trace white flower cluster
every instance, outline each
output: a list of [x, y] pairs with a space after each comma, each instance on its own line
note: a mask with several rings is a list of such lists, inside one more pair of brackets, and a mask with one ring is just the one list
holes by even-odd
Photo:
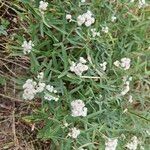
[[41, 80], [44, 78], [44, 72], [40, 72], [37, 77], [40, 81]]
[[148, 4], [144, 1], [146, 0], [139, 0], [139, 4], [138, 7], [141, 8], [146, 6]]
[[109, 28], [106, 26], [104, 27], [102, 27], [102, 32], [107, 33], [109, 32]]
[[31, 52], [32, 48], [34, 45], [31, 40], [28, 42], [25, 40], [22, 45], [24, 55], [25, 54], [27, 54]]
[[79, 62], [78, 63], [72, 62], [72, 64], [70, 68], [70, 71], [74, 72], [75, 74], [81, 76], [83, 72], [87, 71], [88, 70], [88, 66], [84, 64], [87, 62], [83, 57], [80, 57]]
[[116, 16], [112, 15], [111, 20], [113, 22], [115, 22], [117, 18]]
[[44, 95], [45, 93], [44, 98], [47, 100], [53, 100], [58, 101], [58, 97], [52, 96], [53, 93], [57, 93], [57, 92], [54, 88], [54, 87], [50, 85], [46, 85], [43, 81], [42, 83], [43, 76], [44, 78], [44, 73], [42, 72], [40, 72], [37, 77], [39, 80], [39, 82], [32, 81], [34, 80], [32, 79], [28, 79], [23, 86], [24, 91], [23, 94], [23, 98], [26, 100], [30, 100], [34, 99], [35, 95], [38, 93], [42, 93], [44, 90]]
[[119, 61], [118, 60], [114, 62], [114, 64], [116, 67], [120, 67], [124, 69], [124, 70], [128, 70], [130, 67], [131, 59], [129, 58], [125, 58], [127, 57], [123, 58]]
[[84, 102], [81, 100], [75, 100], [71, 102], [72, 111], [71, 109], [72, 113], [73, 118], [74, 117], [83, 116], [83, 117], [87, 116], [87, 108], [85, 106]]
[[47, 91], [44, 92], [45, 96], [44, 94], [44, 99], [51, 101], [51, 100], [58, 101], [59, 98], [52, 95], [54, 94], [52, 93], [56, 94], [57, 93], [57, 89], [56, 91], [53, 86], [49, 85], [47, 85], [46, 88]]
[[94, 39], [96, 36], [100, 36], [100, 32], [98, 32], [97, 33], [96, 28], [92, 28], [94, 29], [91, 29], [92, 35]]
[[72, 20], [72, 15], [70, 14], [66, 14], [66, 21], [67, 19], [70, 23]]
[[128, 77], [124, 77], [123, 79], [124, 85], [124, 87], [121, 93], [121, 96], [123, 96], [127, 94], [129, 92], [130, 88], [129, 83], [130, 85], [130, 81], [132, 81], [132, 77], [126, 78]]
[[68, 135], [69, 136], [73, 138], [74, 139], [75, 139], [79, 136], [80, 132], [80, 130], [74, 127], [72, 128], [71, 129], [71, 130]]
[[38, 82], [38, 83], [36, 87], [36, 93], [40, 93], [43, 92], [46, 85], [46, 84], [42, 82]]
[[24, 91], [23, 96], [24, 99], [27, 100], [32, 100], [34, 97], [36, 93], [36, 89], [35, 88], [37, 84], [36, 82], [31, 79], [28, 79], [23, 86]]
[[105, 150], [115, 150], [117, 146], [118, 140], [119, 139], [111, 139], [109, 137], [105, 143]]
[[48, 6], [48, 2], [42, 1], [40, 1], [39, 6], [39, 10], [43, 15], [44, 13], [44, 11], [46, 11]]
[[131, 142], [130, 142], [126, 144], [126, 148], [128, 148], [130, 150], [136, 150], [139, 143], [139, 141], [137, 137], [135, 136], [134, 135], [131, 139]]
[[129, 97], [129, 101], [128, 99], [129, 103], [133, 103], [133, 98], [131, 94]]
[[27, 100], [32, 100], [36, 94], [42, 92], [43, 91], [45, 87], [45, 83], [40, 82], [37, 84], [38, 83], [32, 80], [34, 79], [28, 79], [23, 86], [24, 91], [23, 96], [24, 99]]
[[82, 26], [80, 25], [85, 24], [86, 27], [88, 27], [92, 25], [95, 21], [95, 19], [92, 15], [92, 12], [88, 10], [87, 12], [83, 14], [78, 16], [77, 18], [77, 22], [78, 26]]
[[107, 62], [104, 62], [100, 64], [101, 67], [104, 72], [106, 69]]
[[136, 0], [130, 0], [131, 4], [132, 3]]
[[85, 0], [81, 0], [81, 3], [85, 3], [87, 1]]

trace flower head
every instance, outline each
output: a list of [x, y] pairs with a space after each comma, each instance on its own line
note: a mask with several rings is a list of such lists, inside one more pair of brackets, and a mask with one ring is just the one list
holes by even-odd
[[40, 81], [36, 87], [36, 92], [39, 93], [43, 92], [45, 88], [46, 84], [41, 82]]
[[72, 15], [70, 14], [66, 14], [66, 21], [67, 19], [70, 23], [72, 20]]
[[85, 64], [87, 61], [82, 57], [80, 57], [79, 60], [80, 63]]
[[129, 101], [128, 99], [129, 103], [131, 103], [133, 102], [133, 98], [131, 94], [129, 97]]
[[105, 150], [115, 150], [117, 146], [118, 140], [119, 139], [111, 139], [109, 137], [105, 143]]
[[126, 146], [129, 150], [136, 150], [139, 143], [138, 138], [135, 136], [134, 135], [131, 139], [131, 142], [127, 143]]
[[56, 92], [57, 94], [57, 90], [55, 89], [54, 88], [52, 85], [46, 85], [46, 90], [48, 90], [43, 93], [45, 93], [44, 98], [45, 99], [49, 101], [54, 100], [54, 101], [58, 101], [59, 97], [58, 99], [58, 96], [54, 96]]
[[85, 106], [84, 102], [81, 100], [75, 100], [71, 102], [71, 106], [72, 110], [71, 109], [72, 114], [70, 114], [74, 117], [83, 116], [85, 117], [87, 114], [87, 108]]
[[114, 62], [114, 64], [116, 67], [120, 67], [125, 70], [128, 70], [130, 68], [131, 64], [131, 59], [129, 58], [123, 57], [125, 58], [122, 58], [119, 62], [118, 60]]
[[78, 26], [81, 26], [85, 21], [85, 17], [83, 15], [79, 15], [77, 18], [77, 22]]
[[104, 62], [100, 64], [101, 67], [104, 72], [106, 69], [107, 62]]
[[118, 67], [120, 66], [120, 62], [118, 60], [113, 63], [116, 67]]
[[117, 17], [113, 15], [111, 18], [111, 21], [114, 22], [115, 22], [117, 18], [115, 18]]
[[122, 58], [121, 61], [120, 65], [124, 70], [128, 70], [130, 68], [130, 64], [131, 60], [130, 59], [125, 57], [126, 58]]
[[32, 100], [34, 97], [36, 93], [36, 89], [35, 88], [37, 84], [37, 83], [32, 80], [33, 79], [29, 79], [27, 80], [26, 80], [25, 84], [23, 86], [24, 91], [23, 96], [24, 99], [27, 100]]
[[145, 1], [146, 0], [139, 0], [139, 6], [138, 4], [139, 8], [145, 7], [147, 5]]
[[40, 79], [38, 82], [33, 81], [33, 79], [30, 79], [26, 80], [26, 81], [23, 86], [24, 91], [23, 94], [23, 98], [26, 100], [32, 100], [35, 96], [35, 95], [39, 93], [39, 94], [42, 93], [44, 94], [44, 99], [51, 101], [51, 100], [58, 101], [59, 97], [59, 94], [58, 96], [56, 95], [57, 91], [58, 90], [54, 89], [54, 87], [50, 85], [47, 85], [41, 80], [42, 79], [44, 74], [42, 73], [44, 72], [42, 72], [38, 74], [37, 79]]
[[37, 76], [38, 79], [42, 80], [44, 77], [44, 72], [40, 72]]
[[70, 71], [74, 72], [75, 74], [81, 76], [83, 72], [84, 72], [88, 70], [88, 66], [84, 63], [86, 63], [86, 60], [82, 57], [81, 56], [78, 63], [72, 62], [72, 65], [70, 67]]
[[97, 36], [100, 36], [100, 32], [98, 32], [97, 33], [96, 28], [95, 28], [91, 29], [91, 30], [93, 38]]
[[40, 1], [39, 5], [39, 9], [42, 14], [45, 12], [43, 11], [46, 11], [48, 6], [48, 2]]
[[44, 99], [50, 101], [55, 100], [53, 101], [58, 101], [59, 99], [60, 98], [56, 97], [49, 93], [45, 92]]
[[129, 91], [130, 90], [130, 86], [129, 85], [131, 80], [129, 79], [132, 77], [127, 78], [126, 76], [124, 77], [123, 78], [124, 85], [122, 86], [124, 86], [122, 91], [121, 92], [121, 96], [122, 96], [126, 95]]
[[74, 127], [75, 128], [71, 128], [71, 130], [68, 135], [69, 136], [73, 138], [74, 139], [75, 139], [79, 136], [80, 132], [80, 130]]
[[106, 25], [105, 27], [102, 27], [102, 32], [107, 33], [108, 33], [109, 29]]
[[25, 41], [24, 41], [22, 45], [24, 55], [25, 54], [27, 54], [31, 52], [32, 48], [34, 45], [31, 40], [29, 42]]
[[92, 25], [95, 21], [95, 19], [92, 15], [92, 12], [88, 10], [87, 12], [83, 14], [78, 16], [77, 18], [77, 22], [78, 26], [82, 26], [80, 25], [85, 24], [86, 27], [88, 27]]

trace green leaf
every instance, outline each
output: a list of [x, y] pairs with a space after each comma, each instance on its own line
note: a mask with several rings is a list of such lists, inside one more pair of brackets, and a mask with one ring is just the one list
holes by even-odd
[[1, 25], [0, 26], [0, 36], [3, 35], [7, 36], [8, 35], [5, 27]]
[[31, 72], [33, 73], [37, 73], [39, 69], [40, 66], [38, 61], [34, 53], [30, 53], [31, 67]]
[[6, 83], [6, 79], [4, 77], [0, 76], [0, 85], [4, 85]]

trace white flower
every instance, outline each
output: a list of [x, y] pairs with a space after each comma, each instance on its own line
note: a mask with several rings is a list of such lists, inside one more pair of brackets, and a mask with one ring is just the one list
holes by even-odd
[[32, 80], [33, 79], [29, 79], [27, 80], [26, 80], [25, 84], [23, 86], [24, 89], [28, 88], [32, 88], [36, 86], [37, 83]]
[[138, 138], [135, 136], [134, 135], [131, 139], [131, 142], [130, 142], [126, 144], [126, 148], [128, 148], [130, 150], [136, 150], [139, 143]]
[[92, 30], [91, 28], [92, 35], [93, 37], [100, 36], [100, 32], [96, 32], [96, 29], [94, 27]]
[[40, 1], [39, 5], [39, 9], [42, 14], [45, 12], [43, 11], [46, 11], [48, 6], [48, 2]]
[[105, 143], [105, 150], [115, 150], [117, 146], [118, 140], [119, 139], [111, 139], [109, 137]]
[[129, 97], [129, 103], [132, 103], [133, 101], [133, 99], [131, 95]]
[[107, 33], [108, 33], [109, 29], [107, 26], [106, 27], [102, 27], [102, 32]]
[[139, 0], [139, 6], [138, 4], [139, 8], [145, 7], [147, 5], [145, 1], [146, 0]]
[[77, 63], [75, 67], [74, 66], [74, 70], [75, 74], [81, 76], [83, 72], [88, 70], [88, 66], [81, 63]]
[[107, 70], [106, 69], [107, 62], [104, 62], [99, 65], [101, 66], [103, 71]]
[[89, 27], [90, 26], [95, 22], [95, 18], [92, 17], [90, 18], [86, 21], [85, 22], [85, 26]]
[[68, 127], [69, 125], [66, 121], [64, 124], [65, 127]]
[[38, 79], [42, 80], [44, 76], [44, 72], [40, 72], [37, 77]]
[[33, 91], [30, 89], [25, 89], [23, 95], [23, 99], [28, 100], [32, 100], [34, 97], [35, 96], [34, 91]]
[[74, 139], [75, 139], [79, 136], [80, 132], [80, 130], [74, 127], [75, 128], [71, 128], [71, 130], [68, 135], [69, 136], [73, 138]]
[[120, 65], [124, 70], [128, 70], [130, 67], [130, 62], [131, 62], [130, 58], [122, 58], [121, 61]]
[[57, 93], [57, 89], [56, 91], [53, 86], [49, 85], [46, 85], [46, 90], [49, 91], [44, 93], [45, 95], [44, 94], [44, 99], [51, 101], [51, 100], [58, 101], [59, 97], [58, 99], [58, 96], [53, 96], [53, 94]]
[[88, 70], [88, 66], [83, 63], [86, 63], [86, 60], [84, 58], [80, 57], [79, 62], [79, 63], [72, 62], [72, 65], [70, 67], [70, 71], [74, 72], [75, 74], [81, 76], [83, 72], [87, 71]]
[[118, 67], [120, 66], [120, 62], [118, 60], [113, 63], [116, 67]]
[[72, 107], [71, 113], [72, 111], [71, 115], [74, 117], [83, 116], [83, 117], [87, 116], [87, 108], [85, 106], [84, 102], [81, 100], [75, 100], [71, 102], [71, 109]]
[[37, 87], [36, 88], [36, 92], [39, 93], [43, 92], [45, 88], [46, 84], [41, 82], [39, 82]]
[[87, 20], [91, 19], [92, 15], [92, 12], [88, 10], [87, 11], [87, 12], [82, 15], [86, 18], [84, 19], [88, 19]]
[[121, 96], [123, 96], [127, 94], [129, 92], [130, 88], [129, 83], [130, 85], [130, 76], [129, 78], [125, 77], [123, 77], [124, 87], [121, 93]]
[[59, 99], [59, 98], [54, 96], [49, 93], [45, 92], [44, 99], [50, 101], [55, 100], [53, 101], [58, 101]]
[[131, 63], [131, 59], [129, 58], [125, 58], [127, 57], [121, 59], [121, 61], [118, 61], [118, 60], [114, 62], [114, 64], [116, 67], [120, 67], [125, 70], [128, 70], [129, 69], [131, 64], [129, 63]]
[[79, 60], [80, 63], [85, 64], [87, 61], [82, 57], [80, 57]]
[[81, 0], [81, 3], [85, 3], [87, 1], [85, 0]]
[[78, 26], [81, 26], [85, 21], [85, 19], [83, 15], [79, 15], [77, 18], [77, 22]]
[[130, 89], [129, 85], [126, 85], [121, 93], [122, 96], [126, 95], [129, 91]]
[[86, 24], [84, 25], [88, 27], [90, 26], [95, 22], [95, 18], [91, 16], [93, 15], [92, 14], [91, 11], [88, 10], [87, 12], [83, 14], [78, 16], [77, 19], [77, 23], [80, 27], [82, 24]]
[[111, 21], [114, 22], [115, 22], [117, 18], [115, 18], [117, 17], [113, 15], [111, 18]]
[[23, 86], [24, 91], [23, 94], [23, 98], [26, 100], [32, 100], [34, 97], [36, 93], [36, 91], [35, 87], [37, 83], [32, 80], [33, 79], [28, 79]]
[[[32, 80], [34, 79], [28, 79], [23, 86], [24, 91], [23, 94], [23, 98], [27, 100], [32, 100], [34, 98], [36, 94], [41, 93], [43, 92], [44, 94], [44, 99], [51, 101], [51, 100], [58, 101], [59, 97], [60, 96], [53, 96], [57, 93], [57, 89], [56, 91], [53, 86], [49, 85], [47, 85], [43, 82], [39, 81], [38, 83], [34, 81]], [[39, 77], [40, 79], [42, 75], [43, 78], [43, 73], [40, 73]]]
[[25, 54], [27, 54], [31, 52], [32, 48], [34, 45], [31, 40], [29, 42], [25, 41], [24, 41], [22, 45], [24, 55]]
[[50, 85], [47, 85], [46, 88], [48, 91], [52, 93], [54, 91], [54, 87]]
[[66, 14], [66, 21], [67, 19], [70, 23], [72, 21], [72, 17], [71, 14]]
[[74, 69], [76, 65], [76, 63], [72, 61], [71, 63], [70, 70], [72, 72], [74, 72]]

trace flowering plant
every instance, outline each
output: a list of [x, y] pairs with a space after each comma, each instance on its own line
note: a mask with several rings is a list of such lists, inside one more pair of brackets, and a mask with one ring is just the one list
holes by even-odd
[[[148, 114], [143, 110], [147, 108], [147, 95], [149, 88], [149, 84], [148, 77], [149, 73], [147, 56], [142, 51], [148, 52], [148, 40], [144, 40], [146, 30], [148, 33], [147, 23], [148, 17], [142, 13], [147, 7], [147, 2], [140, 0], [137, 2], [132, 1], [102, 0], [100, 1], [96, 0], [92, 1], [88, 0], [76, 1], [48, 1], [34, 1], [22, 2], [27, 8], [28, 15], [23, 14], [22, 23], [28, 20], [26, 28], [27, 33], [20, 36], [21, 42], [17, 43], [20, 48], [16, 53], [21, 51], [21, 57], [27, 58], [30, 62], [31, 66], [29, 71], [30, 77], [26, 77], [22, 86], [22, 98], [26, 101], [34, 102], [38, 101], [40, 105], [31, 115], [24, 117], [24, 120], [34, 124], [38, 129], [37, 137], [43, 140], [51, 140], [52, 149], [69, 150], [75, 149], [76, 150], [87, 149], [91, 150], [102, 149], [109, 150], [122, 149], [126, 148], [130, 150], [135, 150], [143, 145], [148, 135], [149, 131], [147, 124], [148, 120], [147, 118]], [[138, 110], [142, 110], [141, 114], [137, 114]], [[39, 128], [38, 124], [42, 124]], [[143, 94], [143, 89], [146, 91]]]

